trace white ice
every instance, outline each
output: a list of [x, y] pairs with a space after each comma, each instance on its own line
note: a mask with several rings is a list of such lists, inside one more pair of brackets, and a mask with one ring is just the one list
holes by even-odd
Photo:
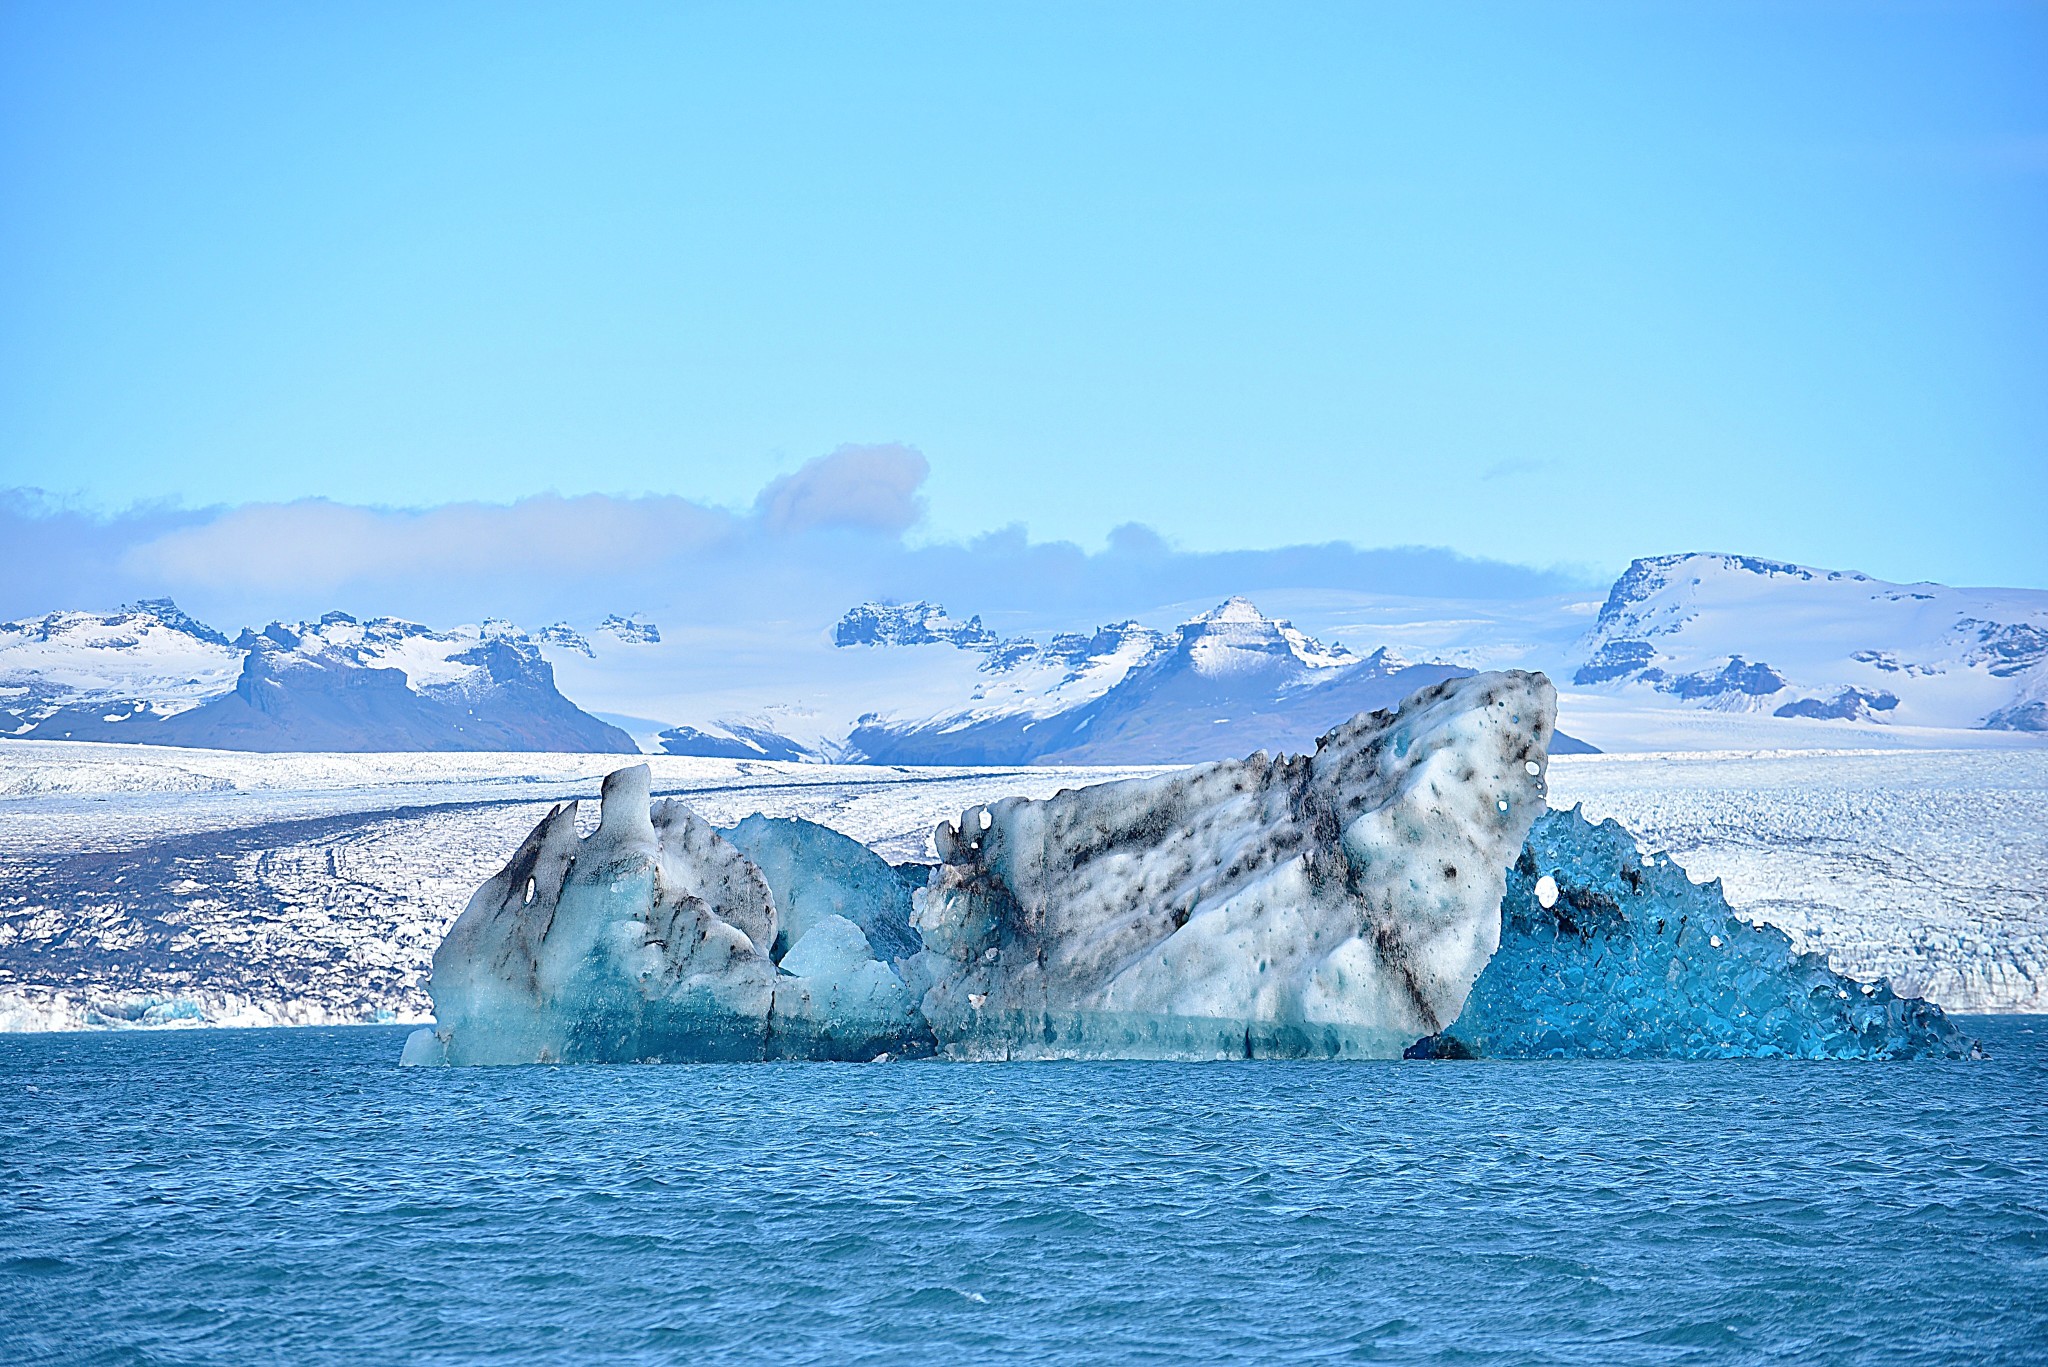
[[1543, 804], [1542, 772], [1554, 718], [1554, 691], [1540, 675], [1503, 672], [1450, 681], [1418, 692], [1394, 715], [1364, 714], [1327, 734], [1313, 755], [1274, 759], [1262, 753], [1169, 775], [972, 808], [935, 835], [942, 864], [914, 920], [927, 948], [908, 969], [941, 1050], [962, 1057], [1399, 1056], [1404, 1047], [1451, 1020], [1497, 945], [1504, 874]]
[[[778, 940], [778, 912], [768, 879], [748, 857], [681, 802], [650, 803], [650, 769], [639, 764], [605, 780], [599, 828], [585, 838], [577, 835], [575, 803], [557, 808], [535, 828], [508, 864], [477, 891], [433, 957], [434, 1024], [407, 1040], [404, 1062], [470, 1064], [762, 1059], [772, 1057], [868, 1057], [902, 1048], [919, 1031], [915, 1011], [895, 971], [875, 958], [858, 926], [836, 914], [818, 918], [791, 949], [797, 967], [779, 970], [771, 953]], [[890, 876], [881, 860], [860, 850], [884, 880]]]

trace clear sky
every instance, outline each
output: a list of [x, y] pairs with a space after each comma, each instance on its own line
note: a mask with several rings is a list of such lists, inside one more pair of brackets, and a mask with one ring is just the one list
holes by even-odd
[[930, 461], [917, 540], [957, 540], [1012, 524], [1092, 548], [1133, 520], [1192, 552], [1316, 543], [1411, 544], [1608, 574], [1635, 554], [1723, 548], [1916, 580], [2048, 585], [2048, 9], [2040, 5], [1376, 5], [106, 4], [0, 4], [0, 485], [43, 488], [89, 510], [328, 499], [392, 508], [557, 493], [672, 494], [732, 507], [841, 443], [905, 444]]

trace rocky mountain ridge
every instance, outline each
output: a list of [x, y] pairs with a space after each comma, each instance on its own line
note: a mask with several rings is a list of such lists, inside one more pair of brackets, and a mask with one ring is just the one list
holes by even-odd
[[363, 620], [335, 611], [312, 623], [273, 623], [230, 639], [161, 599], [135, 603], [110, 614], [62, 612], [0, 626], [0, 725], [14, 738], [116, 741], [258, 751], [547, 750], [631, 752], [638, 748], [624, 732], [576, 708], [555, 687], [553, 670], [536, 642], [503, 621], [443, 632], [389, 616]]
[[1582, 644], [1572, 685], [1615, 693], [1658, 694], [1684, 705], [1796, 718], [1893, 722], [1937, 727], [2048, 731], [2048, 593], [2025, 590], [1953, 588], [1936, 584], [1897, 585], [1852, 571], [1832, 571], [1746, 556], [1695, 553], [1638, 559], [1618, 578]]

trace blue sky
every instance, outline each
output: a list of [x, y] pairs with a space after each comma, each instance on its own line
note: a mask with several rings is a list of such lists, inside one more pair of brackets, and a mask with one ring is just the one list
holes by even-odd
[[0, 7], [0, 486], [46, 490], [71, 513], [328, 500], [393, 509], [602, 492], [762, 510], [765, 487], [845, 443], [914, 448], [928, 464], [905, 535], [915, 547], [1012, 528], [1094, 550], [1130, 522], [1191, 553], [1323, 543], [1430, 546], [1598, 579], [1640, 554], [1723, 548], [1911, 579], [2048, 586], [2048, 10], [2039, 4], [1589, 6], [10, 4]]

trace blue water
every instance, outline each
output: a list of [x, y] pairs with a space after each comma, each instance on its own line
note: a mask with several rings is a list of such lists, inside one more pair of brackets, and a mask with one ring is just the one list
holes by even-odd
[[396, 1030], [135, 1033], [0, 1038], [0, 1360], [12, 1363], [1065, 1362], [1370, 1361], [1467, 1363], [2030, 1362], [2048, 1358], [2048, 1021], [1973, 1020], [1996, 1055], [1990, 1063], [817, 1064], [399, 1071]]

